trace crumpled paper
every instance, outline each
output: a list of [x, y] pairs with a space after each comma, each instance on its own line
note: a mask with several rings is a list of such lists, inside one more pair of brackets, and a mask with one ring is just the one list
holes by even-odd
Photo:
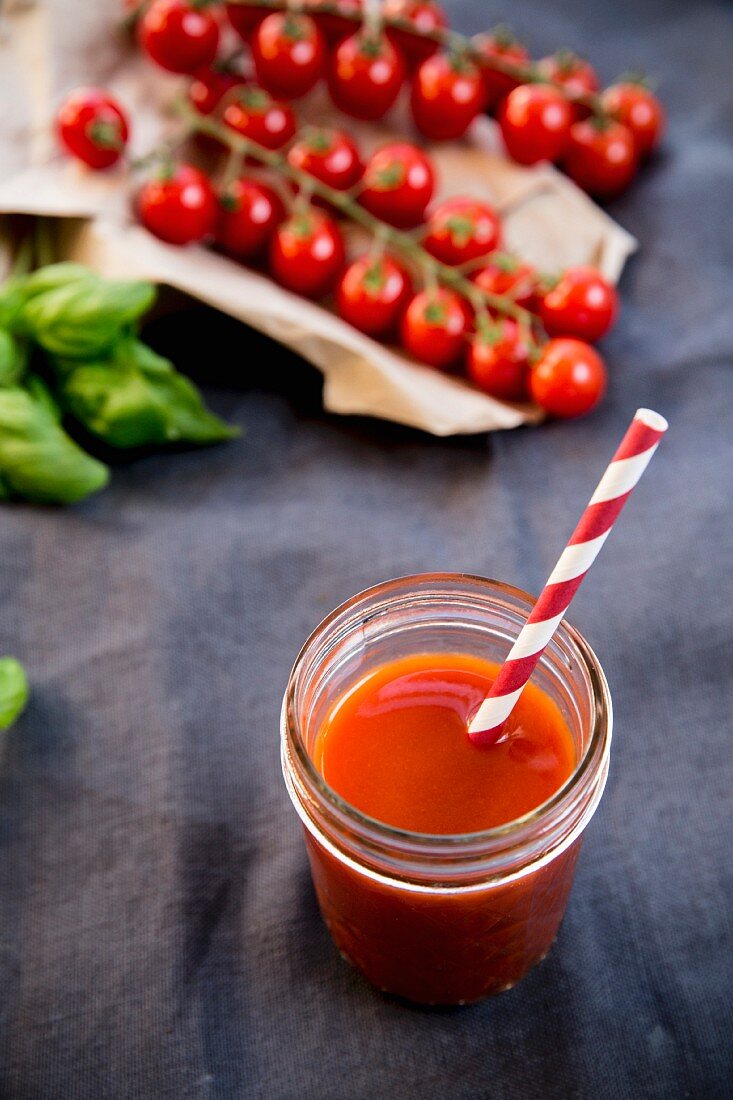
[[[461, 379], [431, 370], [360, 334], [327, 309], [288, 293], [263, 276], [203, 247], [176, 248], [160, 243], [135, 223], [130, 210], [130, 184], [122, 170], [97, 175], [59, 155], [49, 123], [61, 98], [74, 86], [91, 83], [110, 87], [129, 111], [133, 121], [132, 155], [146, 154], [171, 127], [169, 104], [181, 87], [180, 79], [162, 73], [138, 55], [120, 24], [120, 6], [113, 2], [80, 5], [77, 0], [6, 0], [0, 15], [0, 101], [4, 106], [0, 128], [0, 214], [37, 214], [70, 219], [60, 233], [63, 257], [85, 262], [102, 273], [118, 277], [143, 277], [175, 287], [257, 328], [301, 354], [324, 373], [324, 406], [335, 413], [370, 415], [419, 428], [440, 436], [509, 428], [540, 419], [536, 408], [502, 403], [478, 392]], [[478, 118], [465, 142], [430, 147], [438, 172], [440, 197], [467, 193], [493, 201], [503, 215], [506, 247], [542, 270], [552, 272], [577, 263], [593, 264], [615, 283], [637, 242], [552, 166], [525, 169], [504, 159], [494, 122]], [[390, 116], [390, 125], [348, 124], [366, 151], [399, 133], [411, 132], [403, 103]], [[323, 92], [317, 90], [297, 107], [299, 119], [328, 123], [337, 119]]]

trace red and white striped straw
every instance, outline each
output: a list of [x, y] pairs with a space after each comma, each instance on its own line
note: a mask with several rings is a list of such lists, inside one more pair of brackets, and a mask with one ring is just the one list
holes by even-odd
[[509, 653], [488, 695], [469, 724], [468, 734], [476, 744], [491, 745], [499, 739], [505, 722], [512, 711], [542, 654], [562, 620], [572, 599], [610, 532], [618, 516], [651, 459], [668, 424], [660, 414], [647, 409], [639, 409], [583, 513], [568, 543]]

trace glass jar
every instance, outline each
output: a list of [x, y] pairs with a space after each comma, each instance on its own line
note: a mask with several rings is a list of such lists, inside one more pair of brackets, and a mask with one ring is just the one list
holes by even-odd
[[424, 1004], [466, 1003], [510, 988], [549, 951], [564, 913], [584, 829], [599, 802], [607, 777], [612, 724], [611, 696], [599, 662], [581, 635], [563, 622], [533, 673], [533, 680], [556, 702], [573, 736], [578, 764], [570, 779], [546, 802], [526, 815], [503, 826], [465, 835], [427, 835], [395, 828], [364, 815], [343, 800], [322, 778], [310, 758], [316, 736], [334, 702], [378, 666], [411, 654], [457, 651], [501, 663], [534, 604], [531, 595], [493, 580], [462, 574], [422, 574], [389, 581], [360, 593], [331, 613], [308, 638], [293, 667], [283, 703], [281, 726], [282, 767], [289, 794], [302, 822], [314, 884], [322, 914], [340, 952], [380, 989]]

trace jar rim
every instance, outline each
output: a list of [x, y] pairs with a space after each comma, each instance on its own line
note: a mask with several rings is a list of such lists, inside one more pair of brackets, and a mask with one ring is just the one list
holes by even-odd
[[283, 720], [288, 731], [296, 731], [289, 741], [308, 779], [320, 796], [357, 828], [367, 830], [381, 840], [418, 849], [442, 848], [447, 849], [509, 841], [551, 817], [553, 813], [583, 781], [598, 758], [598, 751], [609, 730], [612, 711], [609, 688], [597, 657], [581, 633], [563, 619], [556, 632], [582, 662], [591, 686], [592, 731], [580, 760], [566, 781], [546, 800], [523, 815], [504, 824], [476, 832], [447, 834], [418, 832], [391, 825], [362, 812], [342, 797], [325, 779], [315, 765], [304, 741], [296, 714], [295, 698], [300, 669], [309, 650], [327, 635], [329, 628], [348, 612], [352, 612], [375, 596], [388, 597], [409, 585], [415, 586], [463, 583], [481, 587], [488, 594], [507, 597], [525, 606], [528, 614], [537, 598], [518, 587], [475, 574], [443, 571], [406, 574], [368, 587], [337, 606], [316, 626], [300, 649], [290, 673], [283, 703]]

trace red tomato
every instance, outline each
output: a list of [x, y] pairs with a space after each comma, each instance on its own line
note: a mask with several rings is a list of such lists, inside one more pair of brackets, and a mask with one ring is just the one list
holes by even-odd
[[359, 330], [373, 337], [383, 337], [393, 332], [411, 293], [411, 282], [404, 268], [387, 255], [376, 257], [365, 255], [352, 262], [342, 276], [336, 291], [337, 310], [342, 318]]
[[572, 336], [592, 343], [599, 339], [613, 326], [618, 310], [618, 297], [614, 287], [593, 267], [577, 267], [566, 270], [555, 285], [541, 300], [540, 315], [545, 329], [550, 336]]
[[271, 150], [277, 150], [289, 142], [296, 132], [296, 122], [294, 114], [290, 106], [276, 101], [262, 88], [255, 86], [245, 86], [224, 110], [223, 121], [239, 134]]
[[360, 203], [376, 217], [398, 228], [412, 228], [422, 223], [426, 208], [432, 197], [435, 185], [434, 173], [430, 160], [419, 148], [407, 142], [393, 142], [382, 147], [374, 152], [367, 163], [363, 179], [363, 188], [359, 197]]
[[499, 121], [503, 139], [510, 156], [519, 163], [529, 165], [545, 160], [554, 161], [561, 156], [567, 144], [573, 115], [571, 107], [561, 92], [542, 84], [524, 84], [511, 91], [499, 109]]
[[143, 50], [159, 65], [169, 71], [177, 73], [193, 73], [212, 64], [216, 56], [219, 40], [219, 27], [215, 17], [207, 8], [201, 8], [189, 0], [153, 0], [140, 19], [137, 28], [138, 41]]
[[206, 175], [193, 166], [182, 164], [171, 171], [144, 182], [137, 194], [137, 210], [142, 223], [149, 231], [162, 240], [172, 244], [181, 245], [202, 240], [212, 235], [216, 225], [218, 209], [215, 193]]
[[585, 59], [570, 51], [563, 50], [540, 60], [536, 65], [541, 76], [563, 87], [573, 94], [593, 94], [599, 89], [599, 80], [597, 74], [591, 64]]
[[658, 98], [641, 83], [626, 82], [610, 86], [602, 95], [602, 104], [611, 115], [630, 130], [634, 138], [637, 154], [641, 157], [648, 155], [658, 145], [664, 131], [666, 119], [664, 109]]
[[266, 16], [268, 9], [255, 4], [226, 4], [226, 13], [232, 27], [245, 41], [250, 34]]
[[279, 226], [271, 241], [269, 255], [270, 271], [279, 283], [287, 289], [309, 298], [321, 298], [333, 288], [344, 265], [345, 253], [343, 241], [338, 227], [328, 216], [316, 210], [310, 209], [302, 213], [295, 213]]
[[188, 91], [188, 98], [190, 103], [200, 114], [209, 115], [217, 108], [223, 98], [231, 89], [246, 84], [246, 79], [243, 75], [219, 71], [214, 69], [200, 71], [190, 85]]
[[260, 258], [278, 224], [284, 219], [285, 213], [283, 202], [273, 189], [258, 180], [242, 177], [230, 184], [219, 196], [220, 210], [216, 233], [217, 242], [225, 249], [236, 257], [249, 260]]
[[[327, 12], [319, 11], [323, 6], [322, 0], [304, 0], [309, 10], [328, 42], [333, 43], [353, 33], [358, 26], [358, 22], [346, 17], [350, 13], [357, 14], [361, 9], [363, 0], [337, 0], [328, 5], [336, 10]], [[337, 14], [342, 11], [344, 15]]]
[[510, 296], [516, 304], [526, 309], [533, 309], [536, 305], [536, 274], [533, 267], [512, 256], [505, 254], [498, 254], [471, 277], [476, 286], [491, 294]]
[[287, 99], [296, 98], [305, 94], [313, 88], [323, 73], [326, 57], [325, 39], [313, 20], [308, 15], [285, 12], [271, 12], [258, 26], [252, 36], [250, 47], [257, 77], [261, 85], [274, 95]]
[[561, 338], [550, 340], [543, 349], [540, 357], [530, 371], [529, 387], [532, 399], [552, 416], [560, 418], [573, 418], [585, 414], [597, 405], [605, 393], [607, 381], [605, 367], [602, 359], [590, 345], [578, 340]]
[[385, 21], [399, 20], [412, 27], [414, 31], [392, 28], [388, 27], [386, 31], [388, 37], [403, 55], [409, 67], [413, 68], [438, 50], [438, 42], [422, 35], [447, 28], [448, 20], [444, 9], [434, 0], [384, 0], [382, 7], [382, 15]]
[[598, 199], [610, 199], [620, 194], [629, 185], [639, 165], [633, 136], [630, 130], [623, 124], [590, 118], [575, 123], [571, 126], [569, 140], [561, 166], [576, 184]]
[[481, 66], [484, 101], [484, 109], [493, 110], [511, 90], [519, 85], [520, 81], [510, 76], [491, 68], [492, 61], [497, 60], [523, 66], [529, 62], [530, 56], [525, 46], [521, 43], [505, 28], [497, 28], [493, 33], [474, 37], [472, 44], [487, 63], [487, 67]]
[[362, 176], [364, 169], [356, 144], [345, 132], [326, 128], [309, 127], [303, 131], [299, 138], [288, 151], [288, 159], [291, 164], [331, 187], [337, 190], [347, 190], [355, 185]]
[[453, 140], [461, 137], [482, 108], [483, 100], [482, 76], [478, 67], [465, 57], [438, 53], [421, 63], [414, 76], [411, 94], [411, 112], [416, 126], [424, 136], [437, 141]]
[[469, 312], [461, 298], [451, 290], [443, 288], [421, 290], [414, 296], [403, 315], [401, 325], [401, 340], [404, 348], [417, 359], [431, 366], [439, 368], [449, 368], [458, 360], [463, 348]]
[[460, 265], [492, 252], [499, 247], [501, 236], [501, 225], [498, 213], [490, 204], [469, 198], [451, 198], [438, 203], [430, 213], [423, 242], [425, 248], [441, 262], [450, 265]]
[[57, 115], [56, 123], [59, 140], [71, 155], [96, 170], [108, 168], [119, 160], [128, 139], [128, 122], [122, 109], [115, 99], [104, 90], [92, 87], [81, 87], [71, 92], [61, 106]]
[[526, 336], [513, 319], [507, 318], [476, 333], [469, 344], [466, 363], [468, 376], [479, 389], [500, 400], [515, 401], [526, 400], [529, 368], [530, 346]]
[[405, 65], [401, 55], [384, 36], [375, 38], [364, 30], [342, 40], [332, 54], [328, 76], [329, 91], [334, 104], [341, 110], [355, 118], [366, 120], [380, 119], [395, 102], [405, 77]]

